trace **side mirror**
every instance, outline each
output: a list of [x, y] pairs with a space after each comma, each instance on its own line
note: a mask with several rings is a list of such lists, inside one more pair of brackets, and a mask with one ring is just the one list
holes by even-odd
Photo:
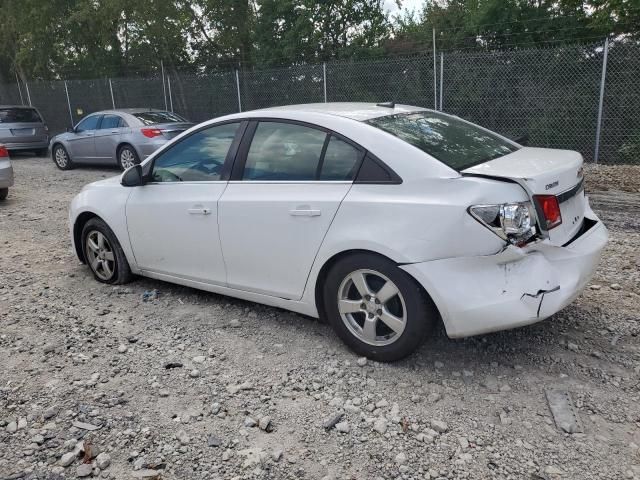
[[67, 127], [66, 132], [70, 133], [74, 133], [76, 132], [74, 127]]
[[513, 139], [513, 141], [519, 144], [527, 146], [526, 145], [528, 144], [529, 140], [529, 135], [525, 133]]
[[144, 184], [143, 171], [141, 165], [137, 164], [130, 167], [122, 174], [121, 181], [121, 185], [127, 187], [131, 187], [140, 186]]

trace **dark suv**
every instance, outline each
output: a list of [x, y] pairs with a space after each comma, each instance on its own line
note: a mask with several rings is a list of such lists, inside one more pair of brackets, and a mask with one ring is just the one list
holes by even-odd
[[7, 150], [12, 151], [31, 151], [39, 155], [46, 155], [49, 141], [49, 132], [48, 128], [39, 112], [36, 108], [27, 106], [6, 106], [0, 105], [0, 144], [4, 144]]

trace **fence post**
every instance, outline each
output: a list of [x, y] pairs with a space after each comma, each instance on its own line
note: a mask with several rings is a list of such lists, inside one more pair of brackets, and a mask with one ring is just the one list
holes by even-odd
[[235, 69], [236, 83], [237, 91], [238, 107], [238, 111], [242, 113], [241, 98], [240, 85], [239, 78], [239, 74], [238, 69]]
[[443, 111], [443, 52], [441, 52], [440, 61], [440, 88], [439, 95], [440, 111]]
[[163, 87], [163, 96], [164, 100], [165, 110], [168, 110], [167, 97], [164, 68], [163, 62], [161, 59], [161, 72]]
[[173, 107], [172, 93], [171, 86], [170, 78], [168, 75], [167, 80], [168, 92], [170, 108], [170, 111], [173, 113], [174, 110]]
[[24, 105], [24, 101], [21, 88], [20, 85], [20, 83], [17, 71], [15, 73], [18, 90], [20, 98], [21, 105]]
[[32, 100], [31, 102], [30, 92], [29, 90], [27, 81], [25, 79], [25, 86], [28, 100], [29, 106], [32, 106]]
[[433, 47], [433, 72], [434, 94], [434, 108], [436, 111], [438, 107], [437, 100], [437, 73], [436, 50], [436, 38], [435, 29], [432, 29]]
[[110, 78], [108, 80], [110, 92], [112, 102], [112, 106], [115, 111], [116, 108], [115, 103], [113, 90], [112, 86], [112, 82]]
[[70, 116], [71, 128], [75, 127], [74, 126], [74, 122], [72, 110], [70, 100], [67, 84], [66, 80], [65, 79], [64, 84], [67, 101], [69, 114]]
[[599, 102], [595, 141], [594, 162], [597, 165], [599, 158], [599, 152], [601, 133], [602, 117], [604, 98], [606, 76], [609, 42], [608, 37], [605, 39], [604, 50], [601, 79]]
[[326, 62], [323, 62], [323, 79], [324, 99], [324, 103], [327, 103], [327, 86], [326, 67]]

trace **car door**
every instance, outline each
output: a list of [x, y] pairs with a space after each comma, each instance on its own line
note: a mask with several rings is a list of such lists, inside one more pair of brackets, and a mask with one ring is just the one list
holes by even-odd
[[341, 137], [310, 125], [278, 120], [262, 120], [250, 124], [243, 140], [230, 182], [219, 202], [220, 237], [227, 270], [228, 287], [291, 299], [300, 299], [316, 254], [340, 204], [348, 192], [363, 156], [363, 150]]
[[69, 153], [74, 161], [85, 162], [91, 163], [95, 161], [95, 147], [94, 136], [103, 114], [94, 114], [86, 117], [76, 125], [74, 132], [69, 135], [68, 142]]
[[134, 188], [127, 202], [126, 213], [129, 236], [136, 262], [143, 271], [205, 283], [221, 285], [226, 284], [226, 273], [219, 240], [217, 203], [227, 184], [225, 169], [235, 154], [240, 134], [240, 123], [234, 122], [205, 127], [180, 140], [155, 158], [147, 175], [148, 181], [145, 185]]
[[104, 114], [98, 128], [95, 132], [94, 137], [96, 159], [101, 162], [114, 163], [116, 158], [116, 150], [123, 130], [125, 126], [124, 121], [119, 115], [113, 114]]

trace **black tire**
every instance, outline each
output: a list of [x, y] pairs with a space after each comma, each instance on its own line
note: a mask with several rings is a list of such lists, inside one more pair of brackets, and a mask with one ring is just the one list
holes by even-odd
[[122, 156], [127, 156], [133, 159], [133, 164], [139, 164], [140, 162], [139, 158], [135, 150], [132, 146], [126, 144], [119, 148], [117, 154], [119, 167], [124, 171], [132, 165], [127, 165], [123, 162], [127, 162]]
[[55, 144], [52, 150], [52, 159], [56, 165], [60, 170], [69, 170], [74, 168], [74, 164], [71, 159], [67, 151], [64, 146], [60, 144]]
[[8, 188], [3, 188], [1, 189], [0, 190], [0, 201], [4, 200], [7, 198], [9, 190]]
[[39, 149], [34, 152], [37, 157], [44, 157], [47, 155], [48, 151], [49, 150], [45, 148], [43, 149]]
[[[431, 331], [439, 316], [435, 305], [412, 277], [401, 269], [393, 262], [384, 257], [367, 253], [357, 253], [339, 260], [328, 272], [323, 289], [323, 300], [327, 319], [339, 337], [356, 353], [377, 361], [390, 362], [404, 358], [414, 352]], [[354, 282], [349, 282], [348, 277], [360, 270], [369, 271], [365, 275], [366, 286], [375, 294], [371, 298], [376, 300], [375, 295], [380, 292], [385, 279], [376, 275], [381, 274], [393, 283], [399, 293], [393, 297], [384, 305], [385, 311], [394, 308], [399, 310], [399, 316], [404, 316], [404, 330], [399, 334], [394, 332], [370, 310], [352, 313], [350, 318], [362, 328], [367, 315], [372, 315], [376, 340], [390, 334], [396, 340], [388, 339], [391, 343], [384, 345], [375, 345], [364, 341], [353, 333], [347, 325], [348, 320], [343, 320], [338, 308], [338, 294], [342, 289], [360, 296]], [[367, 299], [366, 304], [374, 308], [379, 308]], [[357, 303], [362, 300], [350, 300]]]
[[[128, 262], [120, 244], [113, 232], [105, 222], [98, 218], [92, 218], [84, 225], [81, 236], [83, 254], [85, 261], [98, 281], [109, 284], [122, 284], [130, 282], [133, 277]], [[110, 269], [112, 275], [106, 276], [106, 270], [99, 265], [96, 267], [92, 263], [88, 249], [90, 249], [87, 244], [89, 236], [96, 232], [102, 234], [108, 243], [109, 251], [113, 253], [113, 265]]]

